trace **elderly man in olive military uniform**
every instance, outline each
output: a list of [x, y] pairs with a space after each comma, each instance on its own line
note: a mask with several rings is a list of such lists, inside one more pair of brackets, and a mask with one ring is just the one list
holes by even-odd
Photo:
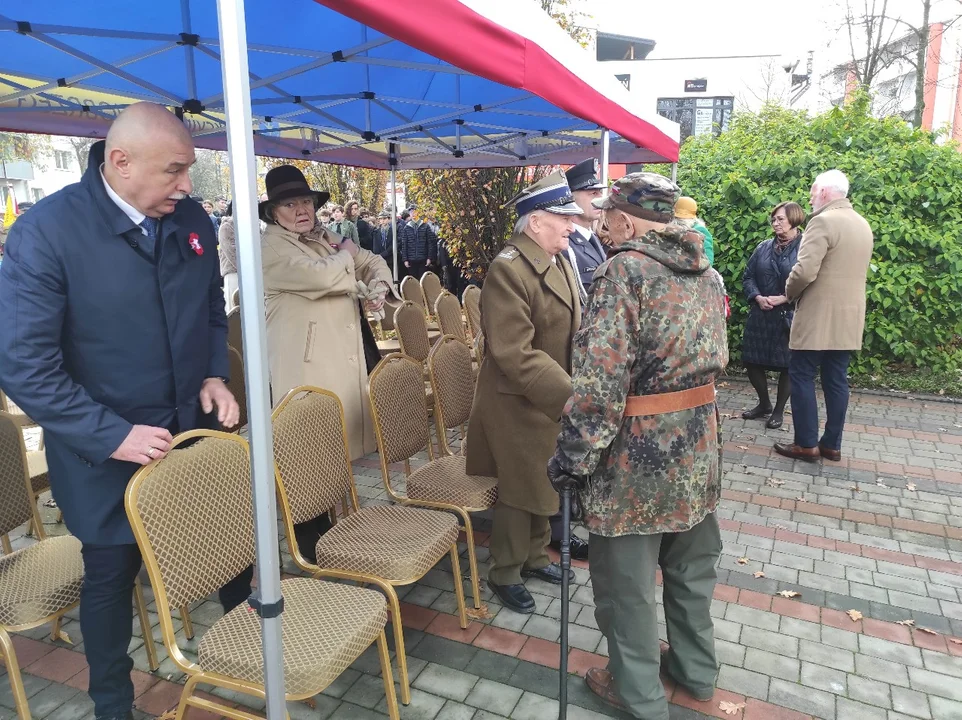
[[[721, 284], [709, 270], [701, 235], [670, 221], [679, 188], [660, 175], [636, 172], [617, 181], [608, 197], [594, 202], [604, 210], [614, 247], [611, 258], [596, 272], [582, 327], [574, 340], [573, 393], [562, 418], [562, 427], [548, 471], [555, 488], [576, 486], [590, 540], [590, 568], [598, 625], [609, 642], [609, 669], [593, 668], [586, 677], [589, 687], [605, 701], [646, 720], [668, 720], [668, 706], [659, 677], [659, 667], [698, 700], [711, 699], [717, 672], [710, 607], [722, 541], [714, 512], [720, 495], [721, 445], [714, 382], [726, 365], [728, 356]], [[654, 578], [659, 565], [664, 578], [664, 607], [670, 648], [660, 658]]]
[[573, 217], [582, 211], [574, 204], [564, 175], [559, 171], [539, 181], [512, 200], [520, 216], [513, 236], [489, 268], [481, 294], [481, 321], [486, 347], [469, 424], [466, 461], [468, 474], [497, 476], [499, 499], [494, 509], [489, 584], [507, 608], [524, 613], [533, 613], [536, 604], [522, 582], [522, 574], [558, 584], [563, 579], [559, 565], [550, 562], [546, 549], [549, 539], [549, 516], [557, 512], [560, 501], [544, 470], [554, 449], [561, 413], [571, 394], [571, 341], [581, 322], [578, 281], [565, 256]]

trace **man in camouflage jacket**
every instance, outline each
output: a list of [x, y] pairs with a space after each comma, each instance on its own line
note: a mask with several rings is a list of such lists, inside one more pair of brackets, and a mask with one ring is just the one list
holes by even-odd
[[[555, 454], [547, 470], [555, 488], [575, 487], [590, 537], [589, 560], [598, 624], [608, 641], [610, 660], [608, 670], [592, 669], [586, 677], [590, 688], [607, 702], [646, 720], [668, 720], [668, 708], [659, 674], [659, 666], [700, 701], [711, 699], [717, 673], [710, 608], [721, 544], [715, 510], [720, 496], [721, 438], [713, 384], [728, 362], [723, 290], [705, 258], [701, 235], [670, 221], [679, 187], [657, 174], [635, 173], [618, 180], [608, 197], [594, 201], [604, 210], [614, 248], [595, 275], [583, 323], [574, 340], [572, 371], [573, 395], [565, 408]], [[663, 571], [665, 617], [670, 648], [660, 657], [654, 576], [659, 565]]]

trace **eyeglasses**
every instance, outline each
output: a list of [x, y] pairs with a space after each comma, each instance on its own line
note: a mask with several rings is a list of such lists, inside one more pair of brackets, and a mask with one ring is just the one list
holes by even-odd
[[783, 222], [788, 222], [780, 218], [777, 217], [770, 219], [770, 224], [773, 225], [780, 224]]

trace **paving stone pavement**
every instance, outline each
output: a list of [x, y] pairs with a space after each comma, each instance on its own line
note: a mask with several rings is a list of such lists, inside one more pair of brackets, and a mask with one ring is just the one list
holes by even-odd
[[[962, 405], [893, 394], [887, 396], [853, 393], [841, 463], [794, 463], [771, 453], [772, 441], [791, 438], [791, 417], [782, 431], [767, 431], [762, 423], [741, 420], [740, 411], [755, 404], [750, 387], [734, 379], [720, 387], [726, 462], [723, 497], [718, 512], [725, 541], [713, 608], [720, 670], [716, 695], [711, 703], [698, 703], [667, 681], [672, 720], [701, 720], [712, 717], [740, 720], [962, 720]], [[537, 602], [537, 613], [524, 616], [503, 609], [486, 588], [481, 591], [491, 617], [471, 621], [466, 631], [458, 627], [449, 561], [445, 560], [415, 585], [400, 590], [413, 700], [401, 718], [425, 720], [546, 720], [557, 718], [560, 588], [537, 580], [527, 583]], [[74, 645], [50, 641], [48, 627], [18, 634], [15, 639], [34, 719], [79, 720], [92, 717], [81, 634], [75, 610], [63, 625]], [[581, 677], [589, 667], [606, 664], [607, 644], [595, 624], [588, 564], [575, 562], [576, 582], [572, 585], [568, 693], [571, 720], [627, 717], [604, 706], [587, 690]], [[292, 718], [363, 720], [387, 717], [376, 652], [369, 650], [309, 706], [301, 702], [288, 705]], [[148, 586], [153, 632], [162, 662], [159, 672], [149, 674], [138, 624], [132, 644], [138, 720], [157, 717], [176, 705], [184, 678], [166, 657]], [[355, 463], [357, 491], [365, 504], [387, 503], [376, 455]], [[197, 638], [221, 615], [214, 597], [190, 608]], [[477, 517], [478, 559], [486, 570], [488, 519]], [[14, 718], [12, 696], [5, 677], [0, 684], [0, 720]], [[237, 706], [263, 709], [263, 701], [228, 692], [213, 691]], [[52, 509], [43, 507], [45, 526], [50, 534], [64, 533]], [[11, 537], [15, 548], [33, 541], [21, 529]], [[727, 716], [718, 705], [725, 699], [739, 708]], [[297, 574], [287, 554], [282, 550], [284, 572]], [[462, 542], [462, 571], [467, 572], [466, 549]], [[194, 711], [188, 717], [203, 720], [212, 716]]]

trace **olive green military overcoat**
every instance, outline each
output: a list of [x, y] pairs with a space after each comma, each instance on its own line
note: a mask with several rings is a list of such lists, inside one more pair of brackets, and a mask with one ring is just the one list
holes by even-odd
[[498, 477], [499, 500], [509, 506], [540, 515], [551, 515], [558, 511], [559, 497], [547, 479], [546, 466], [554, 451], [561, 413], [571, 394], [571, 362], [572, 340], [581, 323], [580, 299], [575, 277], [563, 252], [554, 260], [526, 234], [514, 235], [489, 268], [481, 294], [481, 322], [487, 350], [479, 374], [467, 438], [467, 469], [470, 474]]

